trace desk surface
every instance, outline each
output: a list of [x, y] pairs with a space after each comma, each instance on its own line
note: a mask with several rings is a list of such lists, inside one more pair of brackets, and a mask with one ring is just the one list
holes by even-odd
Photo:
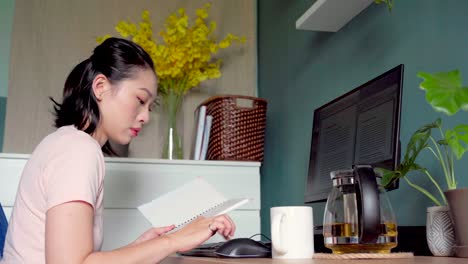
[[457, 264], [468, 263], [468, 258], [431, 257], [427, 257], [417, 256], [412, 258], [402, 259], [397, 259], [377, 260], [373, 259], [365, 260], [331, 260], [317, 259], [295, 260], [285, 260], [262, 258], [240, 259], [211, 258], [193, 257], [184, 257], [170, 256], [163, 261], [162, 264], [201, 264], [224, 263], [228, 263], [233, 264], [237, 263], [242, 264], [270, 264], [268, 263], [277, 264], [341, 264], [351, 262], [355, 264], [365, 263], [370, 264], [378, 263], [385, 264]]

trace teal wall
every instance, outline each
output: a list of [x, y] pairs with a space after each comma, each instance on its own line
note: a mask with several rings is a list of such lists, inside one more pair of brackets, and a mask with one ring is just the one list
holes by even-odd
[[0, 152], [2, 151], [3, 143], [4, 130], [6, 109], [6, 105], [8, 90], [9, 66], [10, 50], [11, 36], [13, 20], [14, 10], [14, 0], [0, 0], [0, 37], [0, 59]]
[[0, 35], [2, 36], [0, 39], [0, 97], [7, 97], [8, 87], [8, 78], [9, 70], [8, 72], [9, 65], [11, 36], [13, 19], [14, 9], [14, 0], [0, 0]]
[[[424, 99], [424, 92], [417, 88], [421, 80], [415, 76], [418, 71], [436, 72], [459, 68], [468, 79], [468, 15], [468, 0], [396, 0], [394, 9], [391, 14], [382, 5], [371, 5], [337, 33], [330, 33], [295, 30], [295, 22], [310, 6], [314, 1], [259, 0], [258, 7], [259, 96], [268, 100], [267, 124], [264, 163], [262, 167], [262, 232], [269, 235], [269, 207], [285, 205], [303, 205], [305, 185], [308, 168], [313, 113], [314, 109], [401, 63], [405, 64], [405, 70], [401, 124], [401, 141], [404, 148], [413, 130], [441, 116], [446, 126], [468, 121], [468, 113], [464, 112], [448, 118], [434, 112]], [[426, 207], [432, 205], [429, 199], [412, 189], [402, 180], [399, 189], [389, 193], [399, 225], [425, 225]], [[456, 166], [460, 186], [468, 187], [468, 154]], [[429, 155], [422, 155], [420, 163], [434, 172], [439, 180], [444, 180], [437, 165]], [[314, 224], [321, 225], [324, 203], [312, 204], [314, 211]], [[434, 191], [426, 179], [419, 175], [413, 181]]]
[[3, 146], [3, 138], [5, 126], [5, 124], [6, 108], [7, 98], [5, 97], [0, 97], [0, 152], [2, 152]]

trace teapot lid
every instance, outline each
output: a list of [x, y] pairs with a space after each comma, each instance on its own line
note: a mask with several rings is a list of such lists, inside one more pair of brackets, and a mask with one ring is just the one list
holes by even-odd
[[353, 169], [346, 169], [344, 170], [337, 170], [330, 172], [330, 176], [332, 180], [333, 184], [334, 187], [338, 186], [354, 184], [355, 182], [355, 178], [354, 174]]

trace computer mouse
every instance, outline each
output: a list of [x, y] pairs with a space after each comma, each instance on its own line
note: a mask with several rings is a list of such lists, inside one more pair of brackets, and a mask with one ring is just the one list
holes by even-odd
[[236, 238], [227, 241], [217, 248], [214, 253], [218, 256], [222, 257], [241, 258], [250, 258], [271, 257], [271, 248], [262, 243], [249, 238]]

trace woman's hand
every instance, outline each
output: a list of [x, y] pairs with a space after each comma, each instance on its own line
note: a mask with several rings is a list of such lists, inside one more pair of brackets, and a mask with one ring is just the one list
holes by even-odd
[[200, 217], [190, 223], [183, 228], [171, 234], [167, 235], [174, 247], [180, 252], [187, 251], [201, 244], [217, 233], [221, 235], [226, 239], [228, 239], [234, 235], [236, 227], [234, 223], [229, 216], [225, 215], [220, 215], [220, 216], [204, 218], [205, 217]]
[[150, 229], [144, 233], [132, 243], [132, 245], [136, 245], [141, 243], [158, 237], [174, 229], [175, 227], [175, 225], [170, 225], [172, 226], [169, 226], [153, 228]]

